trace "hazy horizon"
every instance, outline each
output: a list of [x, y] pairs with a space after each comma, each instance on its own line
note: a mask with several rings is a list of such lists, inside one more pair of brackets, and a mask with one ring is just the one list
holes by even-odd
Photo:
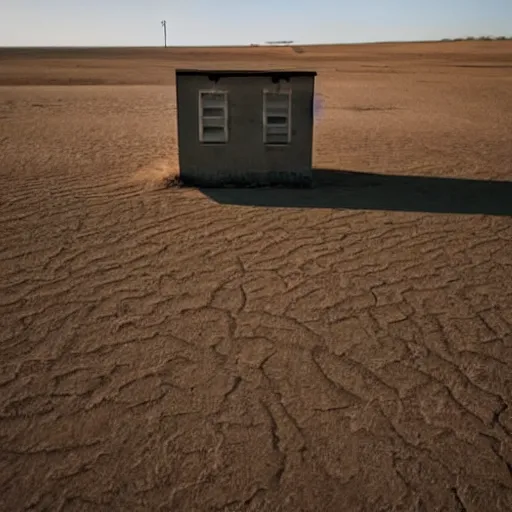
[[[402, 43], [406, 44], [442, 42], [455, 42], [456, 39], [465, 41], [474, 39], [476, 41], [485, 36], [464, 36], [464, 38], [446, 38], [434, 39], [412, 40], [381, 40], [377, 41], [345, 42], [311, 43], [302, 43], [299, 41], [293, 41], [286, 46], [294, 45], [308, 46], [365, 45], [388, 44], [397, 44]], [[65, 50], [66, 49], [156, 49], [163, 48], [163, 43], [159, 45], [142, 45], [138, 46], [126, 45], [43, 45], [35, 46], [27, 45], [11, 46], [5, 45], [0, 47], [6, 49], [51, 49], [56, 48]], [[166, 45], [168, 49], [179, 48], [223, 48], [249, 47], [251, 43], [243, 44], [190, 44], [184, 45], [170, 44]], [[277, 46], [277, 44], [272, 44], [264, 42], [256, 45], [263, 47]], [[512, 39], [512, 36], [506, 39], [508, 40]]]
[[330, 0], [284, 0], [280, 3], [262, 0], [257, 4], [240, 4], [232, 0], [225, 0], [214, 7], [206, 0], [194, 0], [174, 6], [170, 1], [158, 0], [139, 1], [133, 0], [91, 0], [85, 5], [75, 0], [48, 0], [43, 4], [35, 0], [4, 0], [0, 22], [0, 47], [110, 48], [115, 47], [158, 47], [163, 45], [162, 19], [167, 19], [168, 45], [177, 47], [226, 46], [242, 46], [276, 40], [291, 40], [298, 44], [347, 44], [389, 42], [416, 42], [468, 37], [495, 36], [511, 36], [512, 2], [508, 0], [433, 0], [428, 3], [418, 2], [414, 5], [405, 0], [362, 0], [358, 3]]

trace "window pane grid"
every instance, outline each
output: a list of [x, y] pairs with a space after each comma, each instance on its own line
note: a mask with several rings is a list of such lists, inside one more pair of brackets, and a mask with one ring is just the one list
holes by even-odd
[[227, 92], [223, 91], [200, 91], [199, 96], [199, 138], [201, 142], [212, 143], [226, 143], [228, 139], [227, 114]]
[[263, 140], [265, 144], [288, 144], [291, 140], [291, 122], [290, 118], [291, 102], [291, 91], [277, 92], [264, 91], [263, 102], [263, 119], [264, 127]]

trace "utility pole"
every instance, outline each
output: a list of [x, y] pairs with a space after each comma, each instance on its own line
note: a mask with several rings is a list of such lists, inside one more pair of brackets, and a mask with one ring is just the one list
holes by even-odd
[[167, 35], [166, 24], [166, 20], [162, 20], [161, 22], [162, 28], [163, 26], [164, 36], [164, 45], [166, 49], [167, 47]]

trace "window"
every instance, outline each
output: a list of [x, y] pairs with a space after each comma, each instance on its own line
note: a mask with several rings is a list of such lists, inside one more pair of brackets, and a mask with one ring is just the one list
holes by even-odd
[[228, 115], [227, 108], [227, 92], [223, 91], [199, 91], [199, 141], [205, 143], [226, 143], [228, 140], [228, 130], [227, 119]]
[[265, 144], [288, 144], [291, 140], [291, 90], [272, 92], [264, 90], [263, 99], [263, 127], [264, 131], [263, 138]]

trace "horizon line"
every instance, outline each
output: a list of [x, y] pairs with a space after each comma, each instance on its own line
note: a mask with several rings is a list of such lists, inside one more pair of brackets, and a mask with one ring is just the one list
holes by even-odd
[[491, 42], [500, 42], [512, 40], [512, 36], [467, 36], [465, 37], [460, 37], [436, 39], [408, 40], [387, 40], [365, 41], [343, 42], [317, 43], [301, 43], [299, 40], [284, 44], [256, 43], [233, 44], [191, 45], [167, 45], [167, 47], [160, 45], [141, 45], [137, 46], [123, 45], [35, 45], [0, 46], [0, 49], [175, 49], [198, 48], [247, 48], [268, 47], [313, 46], [340, 46], [363, 45], [392, 44], [420, 44], [424, 43], [476, 42], [482, 41]]

